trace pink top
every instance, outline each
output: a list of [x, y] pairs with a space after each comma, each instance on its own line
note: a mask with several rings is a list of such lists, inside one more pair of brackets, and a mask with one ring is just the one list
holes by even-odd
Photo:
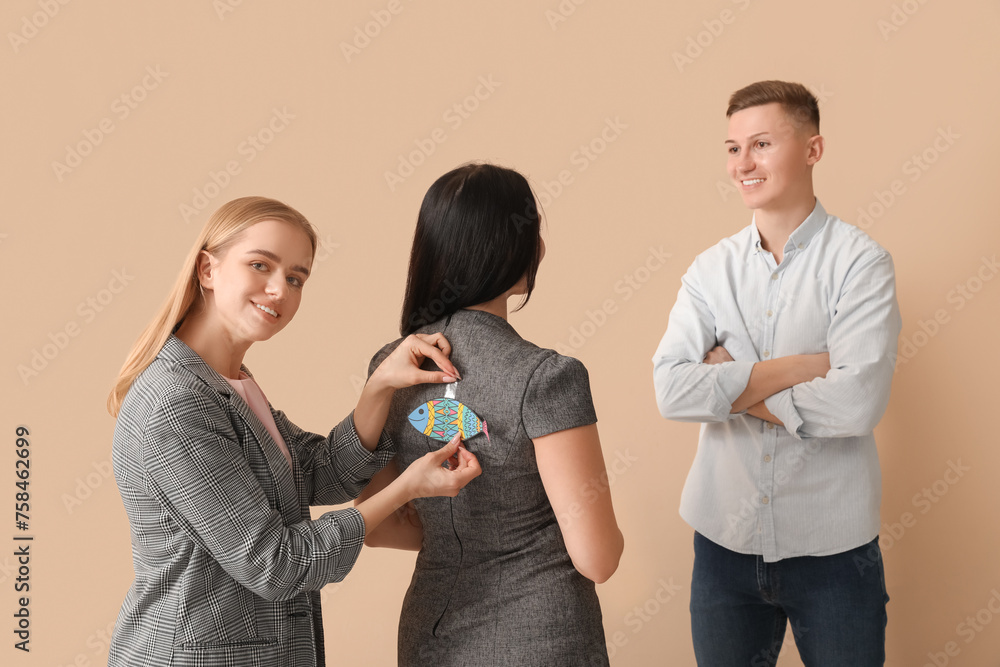
[[226, 379], [240, 395], [256, 415], [280, 448], [291, 469], [292, 463], [290, 452], [277, 427], [269, 408], [267, 400], [257, 383], [245, 373], [241, 371], [239, 380], [235, 380], [227, 377]]

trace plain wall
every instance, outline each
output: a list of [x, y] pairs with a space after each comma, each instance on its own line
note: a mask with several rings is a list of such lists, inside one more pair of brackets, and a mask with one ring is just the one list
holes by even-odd
[[[509, 321], [525, 338], [579, 357], [589, 367], [615, 506], [627, 543], [620, 569], [599, 591], [614, 666], [693, 665], [688, 609], [693, 531], [677, 515], [680, 492], [695, 451], [698, 426], [663, 421], [654, 404], [650, 363], [686, 268], [698, 253], [751, 221], [725, 174], [726, 103], [730, 92], [758, 79], [801, 81], [819, 94], [826, 154], [815, 170], [816, 193], [828, 211], [863, 228], [894, 255], [903, 326], [901, 356], [888, 411], [876, 431], [883, 472], [882, 534], [889, 594], [888, 665], [995, 665], [1000, 651], [1000, 559], [996, 517], [998, 326], [997, 124], [1000, 5], [994, 2], [700, 0], [690, 3], [575, 1], [477, 3], [370, 0], [343, 3], [186, 0], [166, 3], [11, 0], [0, 11], [8, 49], [0, 58], [4, 88], [0, 253], [5, 277], [2, 358], [4, 462], [0, 498], [8, 511], [0, 551], [0, 662], [18, 665], [105, 664], [107, 637], [132, 578], [129, 527], [109, 466], [114, 423], [104, 409], [107, 392], [131, 344], [162, 302], [203, 222], [223, 202], [252, 193], [279, 198], [301, 210], [319, 227], [324, 244], [295, 322], [273, 340], [254, 347], [245, 359], [272, 401], [305, 428], [323, 433], [352, 409], [372, 353], [395, 336], [410, 241], [420, 200], [433, 179], [469, 159], [493, 160], [529, 175], [545, 206], [545, 256], [531, 303]], [[398, 609], [412, 569], [414, 554], [365, 549], [348, 579], [323, 591], [329, 665], [393, 665]], [[30, 654], [13, 649], [16, 569], [13, 535], [31, 533]], [[15, 426], [31, 429], [30, 529], [13, 527]], [[800, 665], [789, 636], [779, 665]]]

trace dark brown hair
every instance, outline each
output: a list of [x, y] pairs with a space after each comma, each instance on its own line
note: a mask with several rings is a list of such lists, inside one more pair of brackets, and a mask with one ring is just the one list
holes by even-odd
[[779, 102], [797, 128], [808, 123], [815, 128], [815, 132], [819, 134], [819, 111], [817, 98], [803, 84], [773, 80], [767, 80], [751, 84], [733, 93], [730, 98], [726, 114], [727, 118], [739, 111], [749, 108]]
[[522, 277], [526, 277], [527, 290], [518, 308], [523, 307], [530, 297], [541, 257], [540, 219], [535, 197], [526, 179], [516, 171], [490, 164], [477, 163], [464, 165], [445, 174], [432, 184], [424, 198], [418, 215], [409, 264], [408, 276], [399, 330], [404, 336], [460, 309], [490, 301], [517, 284]]

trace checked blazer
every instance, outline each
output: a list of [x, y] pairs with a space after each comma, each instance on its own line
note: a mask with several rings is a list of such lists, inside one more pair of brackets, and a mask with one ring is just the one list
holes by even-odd
[[338, 504], [354, 499], [394, 452], [392, 441], [383, 434], [374, 453], [360, 445], [351, 414], [326, 436], [305, 432], [272, 407], [273, 418], [292, 455], [292, 468], [262, 423], [229, 383], [183, 342], [172, 334], [150, 366], [137, 377], [122, 404], [113, 437], [113, 468], [130, 525], [135, 580], [126, 595], [113, 634], [109, 655], [109, 666], [308, 666], [325, 664], [319, 591], [325, 584], [343, 579], [353, 566], [363, 543], [366, 526], [354, 508], [331, 511], [311, 521], [308, 506]]

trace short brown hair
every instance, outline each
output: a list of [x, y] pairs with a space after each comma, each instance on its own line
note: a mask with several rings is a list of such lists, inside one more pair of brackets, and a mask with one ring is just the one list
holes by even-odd
[[817, 98], [803, 84], [772, 80], [767, 80], [751, 84], [733, 93], [729, 100], [729, 106], [726, 113], [727, 118], [739, 111], [752, 107], [775, 103], [780, 103], [789, 117], [799, 126], [808, 123], [814, 126], [819, 133], [819, 111]]

